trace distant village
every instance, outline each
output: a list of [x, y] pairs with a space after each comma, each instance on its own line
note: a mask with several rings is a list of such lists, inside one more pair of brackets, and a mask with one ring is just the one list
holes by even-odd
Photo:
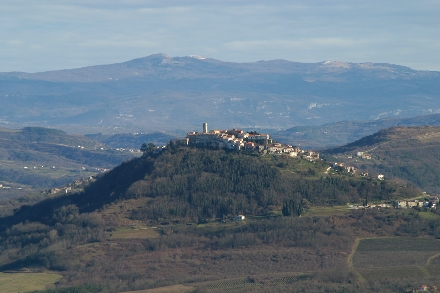
[[273, 142], [269, 134], [260, 134], [256, 132], [246, 132], [240, 129], [224, 130], [208, 130], [208, 124], [203, 122], [202, 132], [188, 132], [185, 138], [173, 141], [173, 143], [180, 145], [222, 148], [233, 150], [256, 151], [262, 154], [272, 154], [285, 155], [293, 157], [299, 157], [313, 161], [315, 160], [319, 160], [319, 153], [309, 150], [305, 150], [289, 145]]

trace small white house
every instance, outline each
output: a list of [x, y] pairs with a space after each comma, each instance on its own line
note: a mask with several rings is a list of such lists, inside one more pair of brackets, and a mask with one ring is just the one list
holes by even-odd
[[242, 221], [246, 218], [245, 217], [244, 215], [239, 215], [235, 217], [234, 216], [233, 221]]
[[384, 175], [383, 174], [379, 174], [377, 177], [378, 180], [384, 180]]

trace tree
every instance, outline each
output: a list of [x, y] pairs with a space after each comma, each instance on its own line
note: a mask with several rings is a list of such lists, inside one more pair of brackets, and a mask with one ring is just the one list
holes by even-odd
[[148, 147], [146, 143], [144, 142], [141, 146], [140, 151], [144, 153], [142, 154], [146, 154], [148, 151]]
[[153, 151], [156, 147], [153, 143], [149, 142], [151, 143], [148, 143], [148, 150], [149, 152]]
[[154, 144], [150, 142], [149, 144], [148, 142], [148, 145], [144, 142], [141, 147], [140, 150], [141, 152], [142, 150], [143, 154], [146, 154], [153, 151], [155, 149], [155, 145]]
[[283, 216], [301, 216], [303, 213], [306, 208], [307, 210], [309, 206], [309, 202], [305, 199], [306, 198], [300, 199], [298, 197], [287, 200], [285, 200], [283, 204], [282, 211]]

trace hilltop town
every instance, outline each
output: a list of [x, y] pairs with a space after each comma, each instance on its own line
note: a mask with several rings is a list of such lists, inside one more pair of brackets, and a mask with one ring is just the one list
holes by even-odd
[[285, 155], [293, 157], [299, 157], [313, 161], [315, 160], [319, 160], [319, 153], [309, 150], [303, 150], [298, 147], [275, 142], [271, 139], [269, 134], [260, 134], [254, 131], [248, 132], [239, 129], [225, 130], [208, 130], [208, 124], [203, 122], [203, 128], [202, 132], [188, 132], [186, 138], [175, 140], [173, 143], [181, 145], [191, 146], [206, 147], [223, 148], [233, 150], [256, 151], [262, 154], [272, 154]]

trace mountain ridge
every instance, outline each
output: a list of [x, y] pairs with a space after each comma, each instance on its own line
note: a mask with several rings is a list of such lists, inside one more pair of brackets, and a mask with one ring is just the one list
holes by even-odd
[[368, 120], [393, 117], [411, 117], [440, 112], [440, 72], [413, 70], [407, 67], [389, 64], [328, 62], [306, 63], [277, 60], [243, 63], [225, 62], [209, 58], [173, 57], [158, 54], [115, 64], [92, 66], [76, 69], [38, 73], [0, 73], [0, 97], [3, 106], [0, 110], [0, 122], [20, 128], [26, 126], [47, 126], [62, 129], [73, 129], [84, 134], [103, 132], [114, 133], [133, 132], [170, 131], [177, 129], [190, 129], [208, 121], [213, 127], [269, 129], [285, 129], [297, 126], [316, 126], [343, 120]]
[[[172, 66], [185, 66], [201, 63], [218, 66], [222, 65], [236, 68], [243, 67], [243, 71], [239, 71], [239, 73], [251, 72], [251, 70], [260, 71], [268, 70], [275, 71], [279, 73], [306, 73], [313, 74], [320, 70], [331, 72], [344, 72], [351, 69], [366, 70], [373, 70], [387, 72], [392, 76], [392, 72], [401, 76], [428, 75], [437, 71], [422, 71], [414, 70], [408, 67], [393, 64], [368, 62], [362, 63], [357, 63], [334, 61], [324, 61], [313, 63], [306, 63], [290, 61], [282, 59], [266, 60], [242, 63], [236, 62], [227, 62], [209, 58], [198, 59], [190, 56], [176, 57], [172, 57], [162, 53], [138, 58], [123, 62], [103, 65], [92, 65], [78, 68], [31, 73], [21, 72], [12, 72], [0, 73], [1, 75], [21, 77], [27, 79], [38, 80], [70, 82], [74, 81], [81, 82], [87, 82], [106, 81], [111, 78], [124, 78], [138, 76], [146, 76], [156, 69], [163, 69]], [[119, 76], [113, 76], [99, 77], [91, 78], [101, 72], [101, 74], [111, 67], [114, 67], [113, 71], [120, 70]], [[91, 70], [97, 73], [80, 76]], [[139, 74], [133, 69], [140, 69], [143, 74]]]

